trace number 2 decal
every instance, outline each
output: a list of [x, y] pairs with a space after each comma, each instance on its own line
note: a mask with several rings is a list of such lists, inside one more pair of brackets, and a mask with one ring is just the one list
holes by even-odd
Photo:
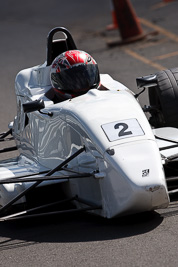
[[105, 134], [110, 142], [112, 142], [121, 139], [134, 137], [139, 136], [141, 136], [145, 134], [139, 123], [136, 118], [130, 118], [132, 119], [128, 119], [111, 122], [104, 124], [101, 126]]
[[129, 126], [125, 123], [117, 123], [114, 127], [115, 129], [119, 129], [121, 125], [121, 129], [118, 134], [119, 137], [127, 135], [132, 135], [132, 131], [127, 131], [128, 127]]

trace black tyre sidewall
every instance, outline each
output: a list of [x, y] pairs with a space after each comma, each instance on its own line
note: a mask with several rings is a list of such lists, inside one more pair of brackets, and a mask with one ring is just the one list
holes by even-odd
[[173, 68], [175, 69], [165, 70], [161, 71], [157, 73], [157, 80], [158, 86], [156, 87], [157, 95], [159, 99], [159, 102], [161, 106], [161, 110], [163, 114], [165, 121], [165, 126], [176, 127], [178, 127], [178, 68]]

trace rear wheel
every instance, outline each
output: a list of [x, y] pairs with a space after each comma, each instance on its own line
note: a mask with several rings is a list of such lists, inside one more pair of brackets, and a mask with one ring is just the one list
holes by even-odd
[[161, 71], [157, 73], [157, 84], [159, 84], [155, 87], [150, 87], [149, 90], [149, 95], [150, 105], [156, 108], [161, 115], [163, 119], [159, 120], [159, 125], [154, 125], [152, 126], [158, 127], [163, 126], [178, 127], [178, 68], [173, 68], [175, 69], [165, 70]]

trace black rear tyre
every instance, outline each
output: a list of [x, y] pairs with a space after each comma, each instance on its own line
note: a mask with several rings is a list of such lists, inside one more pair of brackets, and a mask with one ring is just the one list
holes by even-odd
[[157, 82], [158, 86], [155, 87], [157, 88], [149, 88], [149, 94], [150, 106], [154, 106], [158, 109], [159, 109], [163, 116], [164, 120], [164, 121], [161, 126], [178, 127], [178, 68], [173, 68], [175, 69], [165, 70], [161, 71], [157, 73]]

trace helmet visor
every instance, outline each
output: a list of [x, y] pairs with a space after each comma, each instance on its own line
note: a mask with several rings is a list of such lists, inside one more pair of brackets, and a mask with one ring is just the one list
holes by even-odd
[[98, 66], [97, 64], [79, 64], [81, 65], [74, 66], [71, 68], [64, 70], [59, 73], [52, 73], [51, 76], [52, 81], [53, 85], [56, 89], [60, 89], [60, 90], [73, 92], [75, 93], [86, 92], [90, 89], [99, 87], [99, 82], [100, 82]]

